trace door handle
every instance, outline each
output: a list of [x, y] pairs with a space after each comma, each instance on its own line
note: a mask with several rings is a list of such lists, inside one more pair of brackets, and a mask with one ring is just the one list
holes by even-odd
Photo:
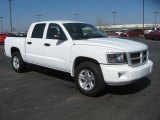
[[32, 42], [27, 42], [27, 44], [32, 44]]
[[50, 46], [50, 44], [48, 43], [44, 43], [44, 46]]

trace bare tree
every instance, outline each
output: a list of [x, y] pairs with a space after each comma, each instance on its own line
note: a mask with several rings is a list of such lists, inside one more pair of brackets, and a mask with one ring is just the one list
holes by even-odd
[[96, 25], [97, 25], [100, 30], [102, 25], [103, 27], [104, 22], [105, 21], [101, 18], [97, 18], [96, 21]]

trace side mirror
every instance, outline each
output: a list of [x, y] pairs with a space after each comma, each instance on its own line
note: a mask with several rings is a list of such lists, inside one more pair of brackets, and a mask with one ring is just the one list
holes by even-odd
[[62, 39], [60, 35], [54, 35], [54, 39]]
[[66, 39], [59, 35], [54, 35], [54, 39], [65, 40], [66, 40]]

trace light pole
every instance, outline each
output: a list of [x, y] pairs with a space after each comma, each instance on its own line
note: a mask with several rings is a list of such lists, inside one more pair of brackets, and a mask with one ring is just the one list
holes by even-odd
[[76, 21], [78, 21], [78, 18], [79, 14], [77, 13], [78, 14], [74, 14], [75, 16]]
[[3, 21], [1, 21], [5, 18], [4, 17], [0, 17], [1, 23], [1, 27], [2, 31], [0, 32], [3, 32]]
[[40, 17], [43, 16], [39, 14], [38, 16], [37, 14], [38, 20], [39, 23], [40, 21]]
[[113, 12], [112, 12], [114, 16], [114, 32], [115, 30], [116, 20], [116, 16], [117, 12], [115, 11]]
[[156, 11], [154, 12], [155, 16], [155, 29], [157, 26], [157, 19], [156, 21], [157, 17], [157, 14], [160, 13]]
[[9, 0], [9, 6], [10, 18], [10, 24], [11, 34], [12, 32], [12, 12], [11, 5], [11, 1], [12, 1], [14, 0]]
[[142, 11], [143, 17], [143, 33], [144, 31], [144, 0], [143, 1], [143, 11], [142, 9], [143, 13]]

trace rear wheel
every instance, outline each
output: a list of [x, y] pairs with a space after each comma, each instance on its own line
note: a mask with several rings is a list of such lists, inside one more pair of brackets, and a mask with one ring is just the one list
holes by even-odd
[[11, 60], [13, 69], [17, 72], [19, 72], [19, 73], [24, 71], [25, 65], [25, 63], [22, 58], [20, 53], [18, 52], [14, 52], [12, 55], [12, 59]]
[[81, 63], [76, 69], [75, 76], [75, 82], [80, 92], [86, 95], [91, 96], [99, 96], [105, 89], [106, 85], [104, 81], [102, 73], [100, 67], [96, 63], [90, 62], [85, 62]]
[[155, 36], [155, 40], [158, 41], [158, 36]]

